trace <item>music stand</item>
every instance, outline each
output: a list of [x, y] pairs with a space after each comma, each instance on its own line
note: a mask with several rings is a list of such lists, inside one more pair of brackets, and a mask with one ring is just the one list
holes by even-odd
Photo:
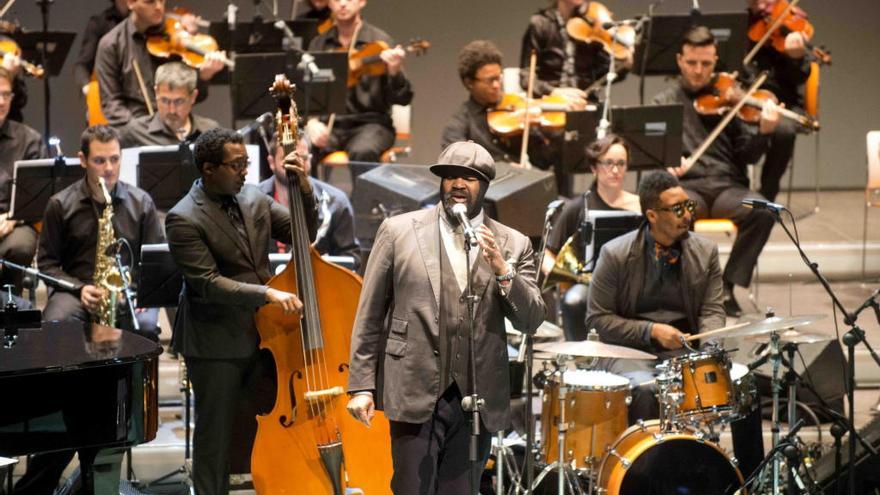
[[[658, 75], [677, 76], [679, 72], [676, 58], [683, 36], [692, 26], [699, 25], [708, 27], [716, 39], [718, 59], [716, 70], [723, 71], [735, 70], [741, 67], [746, 50], [748, 23], [748, 14], [744, 12], [726, 13], [704, 14], [696, 18], [691, 15], [652, 15], [650, 30], [647, 25], [644, 30], [651, 33], [650, 40], [644, 38], [636, 45], [634, 57], [634, 73], [641, 75]], [[649, 46], [647, 59], [645, 64], [644, 53], [645, 46]]]
[[79, 158], [64, 158], [64, 165], [56, 164], [56, 159], [22, 160], [14, 162], [12, 193], [10, 204], [11, 205], [9, 217], [26, 222], [34, 222], [42, 220], [48, 201], [52, 196], [85, 176], [85, 169], [80, 166]]
[[[211, 22], [208, 33], [215, 38], [222, 49], [232, 49], [237, 55], [273, 52], [278, 52], [282, 50], [283, 32], [275, 27], [272, 22], [237, 22], [234, 31], [230, 32], [228, 22]], [[297, 19], [285, 21], [294, 35], [294, 43], [291, 49], [303, 51], [307, 50], [311, 40], [318, 35], [318, 19]]]
[[[237, 119], [254, 119], [269, 109], [275, 108], [276, 104], [268, 93], [268, 89], [277, 74], [287, 67], [288, 53], [275, 53], [245, 54], [236, 56], [236, 69], [232, 75], [231, 89], [233, 104], [233, 116]], [[314, 52], [315, 63], [320, 69], [319, 74], [313, 78], [310, 84], [308, 105], [306, 105], [304, 91], [296, 91], [294, 98], [299, 109], [308, 107], [310, 115], [322, 115], [345, 112], [347, 99], [348, 55], [344, 52]], [[303, 88], [304, 78], [301, 70], [283, 71], [298, 88]], [[298, 64], [302, 54], [292, 53], [293, 65]]]
[[167, 244], [145, 244], [141, 246], [141, 253], [138, 274], [137, 299], [139, 308], [166, 307], [177, 307], [183, 283], [182, 273], [174, 261]]
[[[51, 32], [47, 31], [48, 2], [41, 5], [43, 12], [43, 31], [20, 33], [12, 36], [21, 49], [21, 57], [26, 60], [39, 60], [46, 72], [43, 80], [44, 102], [44, 135], [48, 138], [51, 134], [50, 127], [50, 99], [49, 78], [60, 74], [68, 53], [76, 36], [75, 32]], [[45, 61], [43, 49], [45, 45]]]
[[[679, 104], [662, 105], [615, 107], [611, 109], [612, 131], [626, 141], [630, 152], [628, 169], [635, 171], [660, 168], [679, 164], [682, 151], [683, 105]], [[586, 111], [567, 112], [563, 153], [563, 164], [570, 173], [581, 173], [590, 172], [584, 151], [587, 145], [595, 140], [595, 132], [599, 117], [597, 111]]]
[[616, 238], [640, 227], [644, 221], [644, 217], [640, 214], [634, 212], [613, 210], [609, 211], [601, 210], [589, 210], [588, 215], [588, 221], [587, 228], [591, 230], [588, 238], [590, 242], [586, 243], [584, 260], [586, 260], [585, 267], [590, 270], [594, 269], [603, 245]]
[[139, 157], [137, 169], [137, 185], [151, 196], [158, 210], [167, 211], [186, 195], [193, 183], [200, 175], [194, 164], [191, 151], [185, 146], [164, 146], [157, 149], [142, 149]]

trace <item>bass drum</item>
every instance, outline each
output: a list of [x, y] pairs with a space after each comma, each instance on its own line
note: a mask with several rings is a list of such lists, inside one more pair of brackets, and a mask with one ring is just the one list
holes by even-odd
[[610, 495], [722, 495], [733, 492], [732, 487], [739, 488], [743, 483], [743, 477], [728, 455], [713, 443], [699, 438], [690, 432], [660, 432], [659, 420], [652, 420], [628, 428], [604, 457], [598, 476], [599, 493]]

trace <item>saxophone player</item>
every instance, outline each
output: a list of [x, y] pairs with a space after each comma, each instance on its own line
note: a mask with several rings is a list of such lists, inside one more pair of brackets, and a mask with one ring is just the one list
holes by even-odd
[[[132, 249], [121, 248], [124, 263], [133, 270], [131, 277], [135, 281], [141, 244], [164, 243], [164, 232], [152, 199], [145, 191], [119, 180], [121, 154], [118, 133], [110, 127], [98, 125], [86, 129], [81, 136], [80, 162], [86, 172], [85, 178], [71, 185], [50, 198], [44, 216], [39, 245], [38, 265], [40, 270], [59, 278], [72, 282], [76, 287], [76, 293], [53, 289], [43, 313], [45, 320], [69, 320], [94, 321], [128, 330], [134, 330], [134, 324], [123, 295], [119, 295], [113, 308], [106, 309], [111, 296], [102, 280], [113, 278], [105, 273], [109, 270], [115, 270], [115, 264], [104, 256], [105, 248], [117, 240], [125, 240]], [[158, 310], [154, 308], [136, 311], [139, 333], [154, 340], [158, 340], [159, 330], [157, 322]], [[109, 321], [102, 315], [116, 309], [116, 322]], [[106, 203], [104, 188], [98, 180], [102, 178], [111, 204]]]

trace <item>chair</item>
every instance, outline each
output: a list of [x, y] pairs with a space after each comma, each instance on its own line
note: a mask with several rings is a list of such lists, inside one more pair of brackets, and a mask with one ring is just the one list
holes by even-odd
[[866, 136], [867, 146], [867, 175], [865, 197], [863, 233], [862, 266], [862, 281], [866, 278], [867, 231], [868, 223], [868, 212], [869, 207], [880, 207], [880, 131], [869, 131]]

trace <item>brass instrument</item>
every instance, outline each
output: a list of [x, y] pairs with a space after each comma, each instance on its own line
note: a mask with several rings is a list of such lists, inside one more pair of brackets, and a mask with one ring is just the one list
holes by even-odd
[[580, 244], [580, 230], [577, 230], [572, 236], [568, 238], [558, 253], [553, 267], [545, 279], [543, 284], [542, 289], [546, 289], [558, 283], [572, 283], [589, 284], [591, 277], [591, 273], [584, 270], [585, 263], [581, 261], [576, 251], [576, 246]]
[[112, 222], [113, 212], [112, 201], [103, 177], [98, 178], [106, 205], [98, 221], [98, 233], [95, 256], [94, 285], [98, 288], [103, 290], [103, 294], [98, 304], [98, 308], [93, 317], [94, 322], [111, 327], [116, 327], [117, 312], [119, 297], [125, 286], [123, 279], [116, 265], [114, 258], [107, 254], [108, 248], [117, 243]]

